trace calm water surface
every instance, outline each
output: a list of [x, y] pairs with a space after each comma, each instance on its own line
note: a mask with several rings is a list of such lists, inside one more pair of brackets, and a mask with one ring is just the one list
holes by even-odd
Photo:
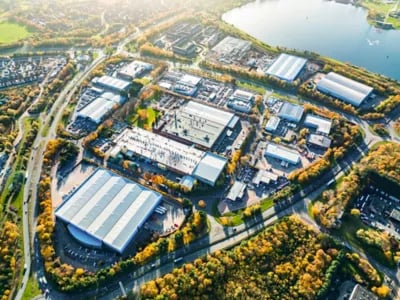
[[350, 5], [342, 4], [330, 1], [318, 0], [259, 0], [241, 7], [230, 11], [223, 15], [223, 20], [250, 34], [266, 43], [276, 46], [283, 46], [300, 50], [308, 50], [346, 62], [363, 67], [371, 71], [384, 74], [400, 81], [400, 31], [377, 29], [367, 23], [366, 18], [367, 13], [364, 9]]

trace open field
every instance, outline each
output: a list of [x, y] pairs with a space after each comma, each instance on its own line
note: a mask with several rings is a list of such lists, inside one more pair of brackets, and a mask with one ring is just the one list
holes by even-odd
[[[399, 9], [398, 2], [396, 5], [396, 2], [387, 4], [388, 3], [383, 3], [382, 1], [370, 0], [364, 0], [360, 2], [361, 6], [365, 7], [369, 12], [368, 17], [369, 20], [372, 21], [374, 20], [376, 15], [382, 15], [386, 16], [389, 12], [396, 8]], [[400, 18], [398, 18], [388, 17], [386, 21], [393, 24], [394, 28], [399, 29], [400, 29]]]
[[0, 44], [6, 44], [13, 43], [26, 38], [30, 36], [31, 34], [25, 27], [15, 23], [3, 22], [4, 23], [0, 23]]

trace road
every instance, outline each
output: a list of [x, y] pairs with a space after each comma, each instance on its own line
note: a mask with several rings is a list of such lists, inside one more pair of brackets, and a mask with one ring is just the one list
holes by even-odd
[[36, 204], [37, 187], [39, 183], [43, 160], [43, 153], [49, 140], [55, 138], [58, 121], [59, 121], [66, 106], [67, 105], [76, 89], [94, 68], [105, 59], [105, 55], [101, 53], [101, 54], [84, 72], [78, 73], [75, 77], [66, 87], [61, 93], [53, 105], [51, 110], [44, 120], [44, 124], [48, 124], [53, 116], [54, 118], [46, 137], [42, 137], [39, 132], [33, 144], [31, 154], [27, 168], [27, 174], [29, 174], [24, 190], [23, 201], [23, 213], [22, 217], [23, 225], [23, 242], [25, 263], [27, 267], [22, 280], [21, 287], [18, 291], [16, 298], [18, 300], [22, 298], [27, 282], [28, 282], [32, 263], [31, 256], [31, 246], [33, 242], [30, 232], [30, 228], [34, 233], [35, 223], [34, 221], [33, 223]]
[[[150, 265], [143, 266], [122, 280], [124, 285], [128, 289], [138, 288], [143, 283], [171, 271], [175, 266], [173, 259], [177, 257], [183, 257], [185, 261], [191, 261], [202, 255], [233, 246], [264, 228], [283, 216], [295, 213], [300, 215], [306, 222], [319, 229], [318, 225], [308, 216], [308, 204], [322, 193], [325, 188], [323, 184], [318, 189], [303, 199], [282, 210], [273, 207], [265, 211], [262, 215], [262, 219], [238, 226], [234, 229], [224, 227], [218, 223], [211, 217], [211, 231], [209, 235], [195, 242], [186, 248], [180, 249], [174, 253], [159, 258], [156, 262], [156, 268], [152, 269]], [[38, 246], [33, 244], [33, 239], [30, 233], [30, 228], [34, 233], [35, 223], [35, 207], [37, 207], [37, 185], [39, 181], [43, 160], [43, 152], [49, 140], [56, 137], [57, 125], [62, 116], [63, 110], [68, 104], [74, 92], [94, 68], [106, 58], [103, 52], [84, 72], [76, 75], [60, 94], [53, 106], [50, 113], [46, 116], [45, 124], [49, 123], [52, 116], [54, 119], [50, 126], [48, 133], [45, 137], [38, 135], [34, 143], [27, 169], [29, 177], [24, 190], [23, 221], [23, 227], [25, 262], [28, 268], [25, 273], [22, 282], [22, 287], [18, 292], [16, 299], [21, 299], [30, 274], [31, 264], [30, 248], [34, 245], [35, 256], [38, 257], [39, 250]], [[367, 149], [375, 143], [383, 139], [371, 133], [368, 127], [368, 123], [356, 117], [340, 112], [347, 119], [360, 125], [365, 133], [365, 142]], [[126, 38], [118, 45], [115, 55], [119, 54], [130, 55], [123, 50], [125, 45], [141, 33], [138, 28], [135, 33]], [[101, 299], [111, 299], [122, 294], [116, 283], [111, 283], [106, 294]], [[358, 161], [365, 149], [358, 155], [354, 155], [346, 165], [334, 173], [337, 179], [352, 166], [352, 162]], [[50, 291], [50, 299], [68, 299], [71, 297], [54, 291]], [[96, 295], [97, 290], [91, 290], [73, 298], [82, 299]], [[40, 277], [44, 274], [43, 265], [38, 258], [37, 273]], [[21, 140], [23, 131], [21, 126], [18, 136]], [[162, 21], [168, 22], [172, 18]]]

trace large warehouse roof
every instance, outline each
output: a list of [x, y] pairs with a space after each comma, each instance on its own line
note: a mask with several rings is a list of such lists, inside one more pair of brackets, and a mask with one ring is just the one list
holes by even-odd
[[302, 106], [286, 102], [282, 105], [282, 106], [278, 114], [278, 116], [284, 119], [295, 122], [299, 122], [300, 121], [302, 117], [304, 112], [304, 108]]
[[227, 36], [215, 46], [212, 50], [220, 55], [230, 55], [235, 52], [236, 53], [242, 53], [242, 54], [249, 50], [251, 47], [251, 43], [248, 41], [240, 39], [235, 38], [231, 36]]
[[126, 92], [131, 84], [129, 81], [122, 80], [114, 77], [108, 76], [103, 76], [99, 78], [95, 78], [92, 83], [99, 85], [104, 88], [106, 88], [120, 92]]
[[214, 186], [218, 178], [225, 167], [226, 163], [227, 163], [227, 159], [210, 153], [206, 153], [193, 172], [193, 176], [204, 182], [206, 182], [211, 185]]
[[266, 74], [270, 75], [275, 76], [283, 80], [290, 81], [295, 80], [298, 75], [304, 67], [307, 61], [307, 60], [303, 58], [282, 53], [268, 69], [267, 68]]
[[151, 64], [140, 61], [134, 61], [124, 66], [118, 71], [118, 75], [124, 78], [134, 79], [140, 76], [144, 73], [148, 71], [151, 71], [153, 67]]
[[91, 236], [101, 241], [106, 245], [118, 252], [122, 253], [129, 244], [139, 229], [160, 202], [162, 198], [160, 194], [147, 189], [142, 186], [103, 169], [98, 169], [73, 193], [71, 197], [67, 200], [56, 210], [55, 214], [57, 218], [73, 226]]
[[324, 76], [317, 84], [317, 89], [332, 96], [342, 100], [353, 105], [357, 107], [373, 92], [373, 88], [338, 74], [333, 72], [331, 72]]
[[136, 127], [124, 130], [121, 134], [115, 141], [118, 147], [124, 151], [131, 151], [137, 155], [145, 157], [168, 167], [181, 173], [191, 175], [208, 184], [214, 185], [220, 174], [224, 168], [226, 163], [226, 159], [197, 149], [183, 144], [170, 139]]
[[266, 149], [265, 151], [265, 155], [268, 156], [278, 159], [282, 160], [295, 165], [299, 163], [300, 161], [300, 157], [298, 153], [278, 145], [273, 144], [269, 143], [271, 144], [268, 144]]
[[327, 135], [330, 133], [332, 125], [332, 120], [328, 119], [315, 115], [311, 114], [307, 114], [304, 123], [305, 126], [315, 128], [317, 132], [319, 132]]
[[83, 108], [77, 115], [81, 117], [90, 119], [97, 124], [99, 124], [102, 120], [105, 115], [112, 110], [115, 103], [104, 98], [101, 97], [96, 99], [92, 102]]
[[83, 108], [79, 111], [78, 116], [90, 119], [97, 124], [101, 122], [106, 114], [112, 111], [115, 105], [123, 104], [125, 100], [124, 96], [114, 94], [114, 93], [107, 92], [102, 94], [99, 98], [97, 98]]
[[174, 135], [191, 142], [211, 149], [218, 138], [219, 138], [224, 130], [234, 117], [234, 114], [192, 101], [190, 101], [175, 112], [173, 116], [163, 130], [167, 133]]

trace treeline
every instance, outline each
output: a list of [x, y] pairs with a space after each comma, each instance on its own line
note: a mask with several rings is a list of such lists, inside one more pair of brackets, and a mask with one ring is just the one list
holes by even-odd
[[15, 286], [17, 270], [20, 266], [19, 263], [22, 253], [19, 247], [20, 238], [20, 234], [18, 226], [10, 221], [6, 221], [2, 229], [0, 239], [0, 300], [7, 300], [13, 297], [12, 291]]
[[395, 237], [390, 235], [387, 231], [380, 231], [373, 229], [359, 229], [356, 233], [357, 238], [368, 247], [372, 247], [377, 249], [382, 252], [387, 261], [390, 265], [394, 267], [396, 263], [400, 261], [400, 243]]
[[154, 46], [151, 43], [147, 42], [139, 48], [140, 55], [145, 56], [149, 56], [153, 57], [170, 59], [176, 61], [177, 61], [188, 64], [192, 62], [192, 60], [179, 55], [174, 54], [172, 51], [165, 50]]
[[155, 280], [150, 281], [141, 287], [141, 299], [266, 299], [314, 299], [327, 278], [326, 273], [332, 262], [338, 255], [338, 251], [326, 243], [326, 248], [321, 246], [321, 237], [297, 217], [292, 216], [281, 219], [274, 225], [266, 229], [254, 237], [244, 241], [238, 246], [228, 251], [217, 251], [204, 257], [196, 259], [193, 263], [187, 263], [182, 267]]
[[[38, 217], [36, 229], [40, 243], [40, 252], [43, 258], [45, 270], [49, 278], [60, 290], [71, 293], [81, 291], [90, 287], [107, 284], [109, 281], [125, 272], [131, 271], [139, 267], [144, 263], [154, 258], [167, 252], [171, 252], [180, 247], [189, 244], [195, 239], [207, 233], [208, 232], [206, 215], [202, 212], [195, 212], [190, 215], [185, 223], [171, 235], [167, 237], [163, 237], [155, 236], [153, 242], [144, 246], [133, 256], [125, 260], [118, 261], [113, 265], [100, 270], [95, 273], [63, 263], [57, 255], [54, 246], [54, 228], [55, 224], [53, 216], [53, 209], [51, 195], [51, 169], [57, 161], [71, 146], [69, 141], [58, 139], [49, 141], [44, 154], [43, 167], [38, 191], [40, 203], [40, 212]], [[190, 203], [184, 204], [189, 207]]]
[[330, 228], [338, 226], [338, 219], [342, 214], [349, 203], [358, 196], [370, 177], [374, 174], [383, 177], [393, 183], [394, 186], [400, 187], [400, 145], [395, 143], [388, 143], [380, 145], [376, 150], [372, 151], [365, 157], [361, 161], [343, 180], [334, 190], [328, 190], [323, 193], [322, 200], [314, 203], [312, 211], [317, 221], [326, 228]]
[[329, 136], [332, 140], [331, 148], [328, 149], [323, 156], [319, 158], [310, 165], [304, 168], [293, 171], [289, 174], [288, 179], [294, 182], [304, 186], [316, 180], [325, 174], [347, 153], [362, 139], [362, 136], [358, 125], [351, 124], [337, 114], [333, 113], [328, 113], [314, 106], [306, 104], [305, 109], [306, 112], [312, 112], [320, 116], [332, 118], [332, 128]]
[[229, 74], [233, 76], [238, 77], [242, 79], [249, 80], [261, 84], [265, 84], [280, 88], [286, 90], [293, 90], [297, 88], [300, 84], [300, 80], [298, 79], [292, 83], [285, 81], [273, 76], [267, 75], [253, 71], [253, 72], [247, 70], [241, 67], [230, 65], [225, 65], [204, 60], [199, 63], [202, 68], [208, 69], [212, 71], [220, 72], [224, 74]]

